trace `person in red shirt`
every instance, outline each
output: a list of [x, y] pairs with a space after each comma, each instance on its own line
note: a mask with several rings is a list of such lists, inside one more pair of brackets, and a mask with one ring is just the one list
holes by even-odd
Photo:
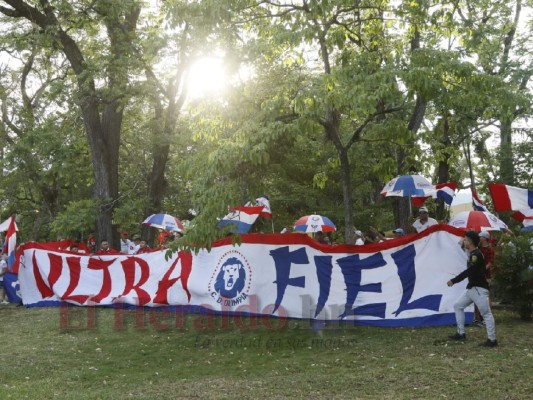
[[169, 238], [172, 234], [172, 232], [165, 230], [160, 229], [160, 233], [158, 235], [158, 245], [161, 246], [165, 245], [168, 242]]
[[87, 242], [87, 247], [89, 248], [89, 252], [91, 253], [95, 253], [96, 251], [96, 238], [94, 234], [91, 234], [88, 239]]
[[486, 277], [490, 285], [493, 271], [494, 257], [495, 253], [493, 248], [490, 242], [490, 235], [488, 231], [484, 231], [479, 234], [480, 238], [479, 248], [483, 254], [486, 266]]
[[116, 255], [121, 254], [120, 252], [110, 247], [108, 241], [104, 239], [104, 240], [101, 241], [101, 245], [99, 250], [94, 254], [98, 255]]
[[148, 253], [153, 251], [147, 244], [146, 240], [141, 240], [139, 245], [139, 249], [137, 250], [136, 254], [141, 254]]

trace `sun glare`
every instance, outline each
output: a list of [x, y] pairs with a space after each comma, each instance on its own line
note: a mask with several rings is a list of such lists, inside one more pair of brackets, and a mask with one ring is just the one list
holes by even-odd
[[219, 97], [222, 93], [227, 84], [228, 78], [225, 71], [222, 58], [212, 57], [206, 57], [198, 60], [193, 64], [188, 78], [189, 90], [189, 96], [194, 99], [197, 99], [203, 97]]

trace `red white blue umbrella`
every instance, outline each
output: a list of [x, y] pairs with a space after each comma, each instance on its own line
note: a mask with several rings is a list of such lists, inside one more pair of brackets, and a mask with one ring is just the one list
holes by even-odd
[[402, 175], [393, 179], [387, 183], [380, 194], [386, 197], [393, 196], [403, 197], [416, 196], [431, 196], [436, 190], [434, 185], [424, 177], [420, 175]]
[[328, 217], [317, 215], [309, 215], [299, 218], [294, 224], [294, 230], [301, 232], [309, 233], [314, 232], [331, 232], [336, 231], [336, 227], [333, 223]]
[[153, 227], [170, 231], [174, 231], [181, 232], [183, 229], [183, 225], [181, 221], [177, 218], [173, 216], [166, 214], [153, 214], [147, 218], [143, 222], [143, 224]]
[[449, 225], [466, 230], [483, 231], [498, 230], [507, 229], [507, 225], [505, 223], [489, 212], [481, 211], [464, 211], [458, 213], [450, 220]]

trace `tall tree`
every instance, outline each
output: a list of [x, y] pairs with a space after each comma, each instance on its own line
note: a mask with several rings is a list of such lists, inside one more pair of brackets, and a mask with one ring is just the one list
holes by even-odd
[[11, 55], [11, 65], [5, 69], [0, 80], [0, 99], [3, 133], [1, 143], [3, 150], [2, 168], [4, 173], [1, 177], [4, 201], [8, 204], [10, 213], [15, 213], [23, 218], [18, 220], [24, 232], [23, 238], [35, 240], [45, 237], [49, 234], [49, 223], [54, 220], [66, 202], [88, 194], [85, 189], [91, 180], [85, 175], [88, 150], [83, 144], [80, 127], [77, 123], [78, 113], [71, 108], [67, 100], [68, 88], [64, 82], [67, 76], [67, 69], [63, 58], [57, 56], [56, 51], [44, 50], [38, 46], [34, 35], [19, 36], [17, 32], [7, 32], [3, 37], [4, 46], [11, 46], [18, 42], [19, 49], [26, 45], [30, 51], [23, 51], [12, 50]]
[[[198, 59], [217, 49], [220, 37], [224, 36], [225, 29], [224, 18], [223, 7], [209, 2], [199, 2], [192, 4], [187, 4], [180, 1], [169, 1], [162, 5], [156, 20], [166, 19], [171, 32], [161, 29], [155, 31], [155, 35], [143, 40], [146, 82], [144, 86], [148, 95], [148, 104], [153, 113], [150, 129], [152, 140], [151, 149], [153, 162], [147, 181], [147, 199], [144, 211], [145, 216], [161, 212], [166, 190], [165, 176], [174, 136], [181, 134], [176, 129], [189, 93], [189, 79], [190, 69]], [[153, 232], [145, 228], [145, 236]]]
[[477, 57], [479, 66], [485, 73], [500, 78], [505, 84], [506, 96], [499, 96], [499, 105], [492, 108], [493, 113], [492, 117], [497, 117], [500, 136], [499, 173], [499, 180], [509, 184], [514, 184], [513, 143], [513, 125], [516, 120], [530, 113], [531, 105], [531, 95], [528, 85], [533, 75], [533, 65], [531, 59], [533, 51], [530, 44], [532, 39], [532, 31], [528, 26], [531, 22], [531, 17], [524, 9], [525, 4], [523, 0], [503, 2], [487, 1], [480, 0], [475, 2], [465, 1], [454, 1], [456, 14], [462, 23], [462, 27], [459, 31], [467, 54]]
[[[124, 106], [128, 99], [129, 67], [135, 65], [133, 46], [135, 42], [136, 28], [141, 9], [140, 2], [133, 0], [121, 2], [105, 1], [84, 1], [76, 3], [41, 1], [35, 6], [22, 0], [4, 0], [9, 7], [0, 6], [0, 12], [11, 19], [25, 20], [39, 27], [39, 35], [42, 39], [42, 45], [60, 49], [69, 63], [77, 79], [77, 103], [80, 108], [91, 153], [94, 178], [94, 194], [100, 203], [100, 211], [96, 217], [96, 233], [98, 238], [112, 238], [118, 243], [118, 235], [112, 226], [112, 218], [118, 195], [118, 161], [121, 129]], [[99, 44], [85, 41], [87, 35], [92, 36]]]

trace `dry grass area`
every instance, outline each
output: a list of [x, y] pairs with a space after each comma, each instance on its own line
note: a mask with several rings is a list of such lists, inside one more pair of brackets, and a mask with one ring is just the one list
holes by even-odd
[[0, 307], [0, 333], [3, 340], [0, 349], [0, 399], [7, 399], [165, 399], [302, 398], [325, 399], [414, 399], [442, 398], [457, 399], [529, 399], [533, 392], [533, 324], [520, 321], [509, 311], [499, 310], [495, 312], [500, 348], [490, 349], [477, 347], [485, 338], [485, 329], [475, 327], [467, 328], [468, 341], [464, 344], [447, 342], [447, 335], [454, 332], [454, 327], [412, 328], [327, 327], [321, 334], [313, 333], [306, 321], [290, 321], [281, 329], [275, 329], [279, 321], [259, 321], [256, 329], [245, 329], [252, 321], [188, 315], [176, 326], [176, 316], [158, 313], [117, 312], [112, 309], [96, 309], [94, 313], [82, 308], [63, 309], [63, 317], [60, 308], [27, 308], [9, 305]]

